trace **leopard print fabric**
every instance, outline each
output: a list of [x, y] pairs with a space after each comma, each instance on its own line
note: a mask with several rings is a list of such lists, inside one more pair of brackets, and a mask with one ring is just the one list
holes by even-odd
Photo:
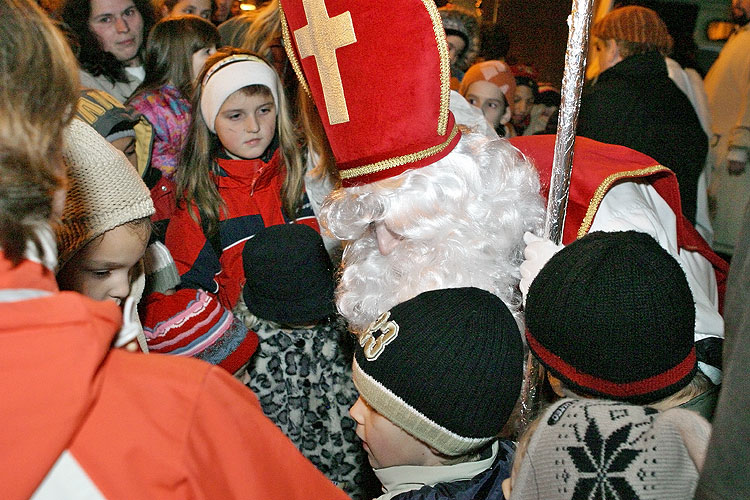
[[341, 341], [349, 335], [341, 320], [333, 320], [308, 328], [288, 328], [259, 319], [253, 328], [259, 336], [259, 347], [248, 367], [247, 386], [257, 394], [264, 412], [290, 439], [309, 460], [330, 479], [355, 499], [365, 498], [366, 477], [362, 470], [369, 466], [359, 438], [355, 434], [356, 424], [347, 413], [359, 396], [351, 377], [351, 357], [344, 354]]

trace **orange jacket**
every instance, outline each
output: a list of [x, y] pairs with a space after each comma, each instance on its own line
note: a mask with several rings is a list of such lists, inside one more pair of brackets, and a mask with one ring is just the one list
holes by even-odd
[[107, 498], [138, 498], [223, 499], [246, 498], [281, 499], [343, 499], [348, 497], [331, 484], [263, 414], [258, 402], [251, 392], [221, 369], [197, 360], [163, 355], [144, 355], [109, 349], [120, 323], [121, 310], [113, 303], [96, 302], [75, 293], [57, 291], [52, 274], [30, 260], [13, 269], [0, 250], [0, 395], [0, 477], [4, 498], [27, 498], [38, 489], [44, 478], [54, 497], [65, 487], [89, 487]]

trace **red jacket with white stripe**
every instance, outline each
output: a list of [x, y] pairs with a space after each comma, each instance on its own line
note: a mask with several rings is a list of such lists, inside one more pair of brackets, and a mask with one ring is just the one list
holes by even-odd
[[[248, 160], [217, 159], [222, 174], [214, 176], [219, 193], [226, 205], [226, 213], [221, 214], [219, 224], [219, 238], [222, 251], [218, 258], [211, 242], [207, 240], [200, 223], [192, 218], [187, 207], [178, 208], [172, 216], [167, 230], [165, 242], [174, 259], [181, 278], [181, 288], [202, 289], [217, 296], [224, 307], [231, 310], [237, 303], [245, 280], [242, 259], [243, 244], [264, 227], [291, 222], [308, 224], [319, 232], [319, 227], [306, 195], [298, 217], [293, 222], [283, 215], [280, 193], [285, 173], [278, 149], [267, 164], [260, 159]], [[194, 206], [190, 209], [197, 211]]]

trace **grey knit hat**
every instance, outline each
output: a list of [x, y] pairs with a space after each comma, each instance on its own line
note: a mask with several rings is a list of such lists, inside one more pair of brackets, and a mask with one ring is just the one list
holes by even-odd
[[520, 394], [523, 359], [522, 340], [515, 320], [505, 304], [493, 294], [476, 288], [467, 287], [428, 291], [396, 306], [382, 315], [360, 337], [353, 364], [353, 380], [363, 399], [379, 413], [410, 434], [445, 455], [458, 456], [471, 452], [494, 440], [507, 421]]
[[541, 415], [524, 454], [522, 448], [513, 467], [519, 471], [514, 478], [511, 498], [543, 500], [605, 498], [656, 500], [683, 500], [692, 498], [703, 463], [712, 426], [703, 417], [692, 411], [676, 408], [661, 413], [653, 408], [603, 400], [582, 400], [566, 399], [553, 404]]
[[150, 216], [155, 212], [149, 191], [138, 173], [123, 154], [111, 145], [94, 128], [75, 118], [64, 132], [63, 158], [68, 180], [68, 189], [61, 223], [57, 229], [57, 239], [60, 270], [72, 256], [95, 238], [114, 228], [126, 223]]

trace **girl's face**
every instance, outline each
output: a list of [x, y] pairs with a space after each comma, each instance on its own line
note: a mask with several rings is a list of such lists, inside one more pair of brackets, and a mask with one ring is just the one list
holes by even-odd
[[214, 126], [219, 140], [228, 153], [235, 159], [254, 159], [260, 157], [269, 146], [275, 134], [277, 112], [272, 95], [268, 92], [251, 95], [246, 95], [242, 90], [238, 90], [229, 96], [222, 105], [216, 118]]
[[514, 98], [513, 115], [513, 119], [514, 123], [522, 124], [529, 115], [534, 102], [534, 97], [532, 89], [525, 85], [517, 85]]
[[146, 224], [126, 224], [110, 230], [89, 243], [72, 257], [60, 272], [57, 277], [61, 289], [76, 291], [95, 300], [111, 300], [120, 305], [130, 293], [134, 269], [143, 256], [148, 242], [150, 225]]
[[135, 66], [140, 65], [139, 50], [143, 41], [143, 18], [132, 0], [91, 0], [91, 11], [89, 19], [89, 28], [96, 37], [103, 51], [111, 53], [119, 61], [128, 66]]
[[179, 0], [168, 13], [165, 13], [165, 16], [194, 15], [201, 17], [207, 20], [209, 20], [211, 16], [211, 0]]
[[192, 78], [194, 82], [199, 75], [202, 69], [207, 58], [214, 54], [216, 51], [216, 46], [212, 44], [212, 46], [201, 49], [195, 52], [192, 56]]
[[493, 128], [497, 128], [500, 124], [504, 124], [508, 122], [510, 117], [510, 111], [506, 108], [505, 99], [500, 87], [490, 82], [482, 80], [474, 81], [467, 89], [465, 97], [470, 104], [482, 110], [483, 115], [487, 121]]

